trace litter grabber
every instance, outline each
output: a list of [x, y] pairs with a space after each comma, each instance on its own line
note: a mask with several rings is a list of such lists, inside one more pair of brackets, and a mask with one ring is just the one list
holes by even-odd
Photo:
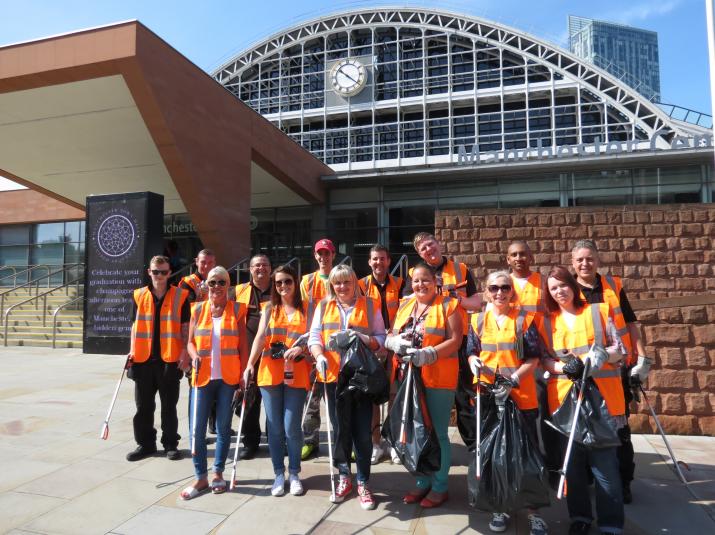
[[[329, 404], [329, 395], [327, 385], [328, 384], [324, 383], [324, 399], [326, 408], [326, 412], [328, 416], [327, 428], [328, 442], [329, 466], [329, 471], [331, 486], [331, 493], [329, 498], [332, 503], [336, 503], [335, 486], [333, 470], [333, 452], [332, 443], [331, 422], [329, 417], [330, 413]], [[319, 371], [325, 379], [327, 376], [327, 362], [323, 361], [319, 361], [317, 366], [323, 365]]]
[[[250, 383], [245, 384], [241, 402], [241, 409], [234, 453], [233, 465], [232, 470], [230, 486], [230, 490], [234, 490], [236, 483], [236, 472], [239, 456], [241, 436], [245, 413], [248, 395], [248, 391]], [[236, 395], [239, 395], [240, 390], [236, 389]]]
[[122, 381], [126, 372], [131, 366], [132, 360], [131, 355], [127, 355], [127, 357], [123, 367], [122, 372], [115, 388], [113, 396], [105, 419], [103, 423], [102, 429], [100, 433], [100, 439], [107, 440], [109, 435], [109, 421], [115, 404]]
[[477, 372], [476, 395], [475, 403], [476, 423], [476, 463], [475, 467], [476, 473], [476, 479], [481, 479], [481, 387], [480, 383], [481, 375], [481, 366]]
[[192, 400], [193, 404], [192, 411], [191, 448], [192, 457], [196, 455], [196, 445], [197, 413], [198, 399], [197, 401], [198, 391], [198, 374], [201, 362], [199, 358], [194, 361], [194, 365], [192, 367]]
[[304, 408], [301, 425], [301, 430], [304, 426], [307, 414], [313, 395], [317, 380], [317, 371], [315, 377], [312, 381], [311, 386], [306, 403]]
[[[648, 399], [641, 382], [631, 377], [631, 381], [634, 391], [634, 396], [638, 402], [641, 395], [654, 420], [671, 458], [676, 473], [682, 482], [687, 485], [688, 483], [681, 469], [681, 465], [685, 467], [689, 472], [690, 469], [687, 463], [677, 460], [659, 420], [655, 412]], [[640, 392], [640, 396], [636, 395]]]
[[[407, 443], [406, 424], [410, 396], [405, 396], [402, 413], [399, 440], [403, 446]], [[406, 391], [409, 391], [411, 384], [412, 378], [413, 366], [411, 362], [408, 365], [408, 370], [406, 380], [406, 385], [405, 387]]]
[[572, 450], [579, 416], [584, 397], [585, 391], [588, 385], [587, 380], [589, 376], [591, 367], [591, 363], [590, 359], [586, 359], [584, 365], [578, 397], [564, 457], [563, 467], [560, 471], [560, 476], [557, 494], [557, 499], [561, 499], [565, 496], [566, 478], [566, 473]]

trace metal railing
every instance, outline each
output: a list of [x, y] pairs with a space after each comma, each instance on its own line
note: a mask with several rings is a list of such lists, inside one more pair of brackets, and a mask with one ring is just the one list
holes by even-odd
[[395, 276], [396, 273], [399, 273], [399, 277], [405, 279], [408, 273], [409, 269], [409, 262], [407, 254], [403, 254], [399, 259], [395, 265], [390, 271], [390, 275]]
[[236, 271], [236, 283], [240, 283], [240, 275], [241, 271], [249, 271], [249, 266], [243, 267], [243, 264], [250, 262], [251, 256], [241, 259], [233, 265], [226, 270], [230, 273], [229, 274], [233, 271]]
[[[48, 288], [50, 278], [61, 273], [64, 281], [65, 274], [76, 268], [83, 268], [85, 264], [81, 263], [72, 264], [66, 265], [63, 269], [51, 272], [44, 276], [17, 286], [0, 293], [0, 313], [4, 312], [5, 296], [19, 289], [27, 287], [31, 294], [33, 285], [35, 288], [36, 298], [39, 294], [40, 281], [44, 279], [48, 279]], [[79, 275], [77, 280], [83, 279], [83, 276]], [[64, 284], [58, 288], [68, 286]], [[3, 313], [3, 319], [5, 316]]]
[[39, 299], [43, 298], [43, 310], [42, 315], [43, 327], [46, 327], [47, 307], [47, 297], [48, 295], [64, 288], [68, 288], [73, 285], [76, 285], [77, 292], [79, 292], [80, 281], [84, 282], [84, 277], [77, 277], [75, 280], [71, 281], [47, 291], [24, 300], [9, 307], [3, 314], [4, 328], [4, 346], [8, 346], [8, 340], [9, 318], [11, 312], [16, 308], [32, 301], [37, 301], [39, 304]]
[[346, 256], [340, 260], [336, 265], [340, 265], [345, 264], [351, 267], [352, 267], [352, 259], [350, 256]]
[[282, 264], [286, 266], [291, 266], [295, 263], [297, 267], [296, 271], [297, 273], [297, 280], [300, 282], [302, 276], [301, 267], [301, 262], [299, 258], [298, 257], [294, 257], [289, 260], [286, 262]]
[[665, 103], [661, 102], [657, 102], [659, 107], [672, 118], [678, 120], [699, 126], [705, 128], [712, 128], [713, 124], [713, 117], [707, 113], [701, 112], [687, 108], [678, 105]]
[[[0, 278], [0, 286], [4, 286], [1, 282], [13, 276], [13, 287], [17, 286], [17, 277], [24, 274], [30, 279], [28, 282], [32, 282], [37, 279], [32, 280], [32, 272], [36, 269], [42, 268], [46, 270], [48, 275], [51, 267], [64, 266], [64, 264], [39, 264], [37, 265], [28, 265], [27, 268], [21, 271], [17, 271], [17, 268], [23, 266], [4, 266], [0, 267], [0, 270], [5, 269], [13, 269], [13, 274], [6, 275]], [[50, 283], [48, 278], [48, 288]]]
[[69, 305], [78, 301], [84, 301], [85, 297], [83, 296], [78, 296], [66, 302], [57, 307], [57, 308], [53, 313], [53, 319], [52, 342], [52, 349], [56, 348], [56, 338], [57, 320], [57, 316], [59, 312]]
[[192, 268], [196, 265], [193, 262], [184, 266], [175, 272], [172, 273], [171, 276], [177, 286], [181, 281], [185, 272], [189, 275], [194, 272]]

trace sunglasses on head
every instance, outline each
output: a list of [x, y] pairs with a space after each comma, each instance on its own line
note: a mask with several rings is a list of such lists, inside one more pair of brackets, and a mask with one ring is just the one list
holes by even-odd
[[169, 271], [170, 270], [164, 270], [152, 269], [150, 270], [151, 274], [152, 274], [156, 276], [161, 275], [165, 276], [168, 275]]
[[277, 287], [284, 286], [284, 285], [289, 286], [294, 284], [294, 281], [290, 278], [286, 278], [288, 279], [277, 279], [275, 280], [275, 284]]
[[489, 284], [488, 289], [490, 293], [495, 294], [500, 290], [505, 293], [507, 293], [511, 291], [512, 290], [512, 286], [507, 284], [503, 285], [490, 285]]
[[216, 279], [208, 281], [208, 287], [213, 288], [217, 286], [223, 287], [227, 285], [226, 281], [222, 279]]

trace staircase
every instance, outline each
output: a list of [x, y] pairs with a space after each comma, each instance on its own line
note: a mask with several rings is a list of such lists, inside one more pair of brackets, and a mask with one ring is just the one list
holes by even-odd
[[[4, 338], [5, 334], [4, 315], [8, 308], [35, 295], [35, 290], [28, 288], [18, 288], [6, 294], [0, 321], [0, 345], [15, 346], [52, 347], [53, 329], [53, 314], [59, 306], [78, 296], [76, 286], [59, 289], [46, 297], [46, 305], [42, 298], [33, 301], [19, 306], [11, 311], [8, 317], [7, 336], [7, 344]], [[81, 348], [83, 341], [83, 303], [81, 299], [62, 309], [57, 315], [56, 343], [54, 347], [63, 348]], [[0, 294], [12, 288], [10, 287], [0, 287]], [[80, 284], [78, 292], [83, 293], [83, 288]], [[45, 307], [44, 322], [43, 326], [43, 307]], [[40, 293], [47, 290], [40, 287]]]

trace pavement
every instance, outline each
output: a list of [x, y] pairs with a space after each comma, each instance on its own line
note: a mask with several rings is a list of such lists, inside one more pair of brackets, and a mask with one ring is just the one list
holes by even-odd
[[[178, 413], [185, 459], [171, 462], [160, 454], [136, 463], [126, 462], [125, 455], [135, 447], [132, 434], [133, 388], [130, 380], [122, 383], [106, 442], [98, 435], [124, 360], [123, 356], [83, 355], [77, 349], [0, 348], [0, 359], [5, 365], [0, 376], [0, 532], [19, 534], [233, 534], [248, 529], [263, 534], [377, 534], [381, 535], [489, 533], [490, 516], [467, 506], [467, 452], [455, 429], [450, 429], [453, 445], [453, 465], [450, 472], [450, 500], [443, 506], [432, 511], [402, 504], [402, 495], [413, 486], [413, 480], [403, 467], [385, 461], [373, 467], [371, 486], [380, 504], [375, 511], [363, 511], [354, 497], [339, 505], [330, 504], [327, 456], [321, 456], [303, 463], [301, 475], [307, 494], [274, 498], [269, 494], [273, 476], [264, 437], [258, 458], [238, 463], [238, 488], [223, 495], [205, 494], [191, 501], [182, 501], [178, 494], [193, 478], [193, 469], [188, 450], [187, 387], [183, 381]], [[673, 472], [660, 435], [636, 435], [633, 440], [637, 454], [633, 504], [626, 506], [626, 534], [715, 534], [715, 437], [669, 436], [677, 458], [689, 465], [687, 486], [680, 483]], [[568, 533], [568, 521], [565, 504], [553, 498], [553, 506], [542, 510], [552, 535]], [[528, 534], [526, 515], [521, 511], [510, 523], [506, 534]], [[327, 453], [325, 433], [321, 450]], [[209, 445], [209, 461], [214, 449]]]

